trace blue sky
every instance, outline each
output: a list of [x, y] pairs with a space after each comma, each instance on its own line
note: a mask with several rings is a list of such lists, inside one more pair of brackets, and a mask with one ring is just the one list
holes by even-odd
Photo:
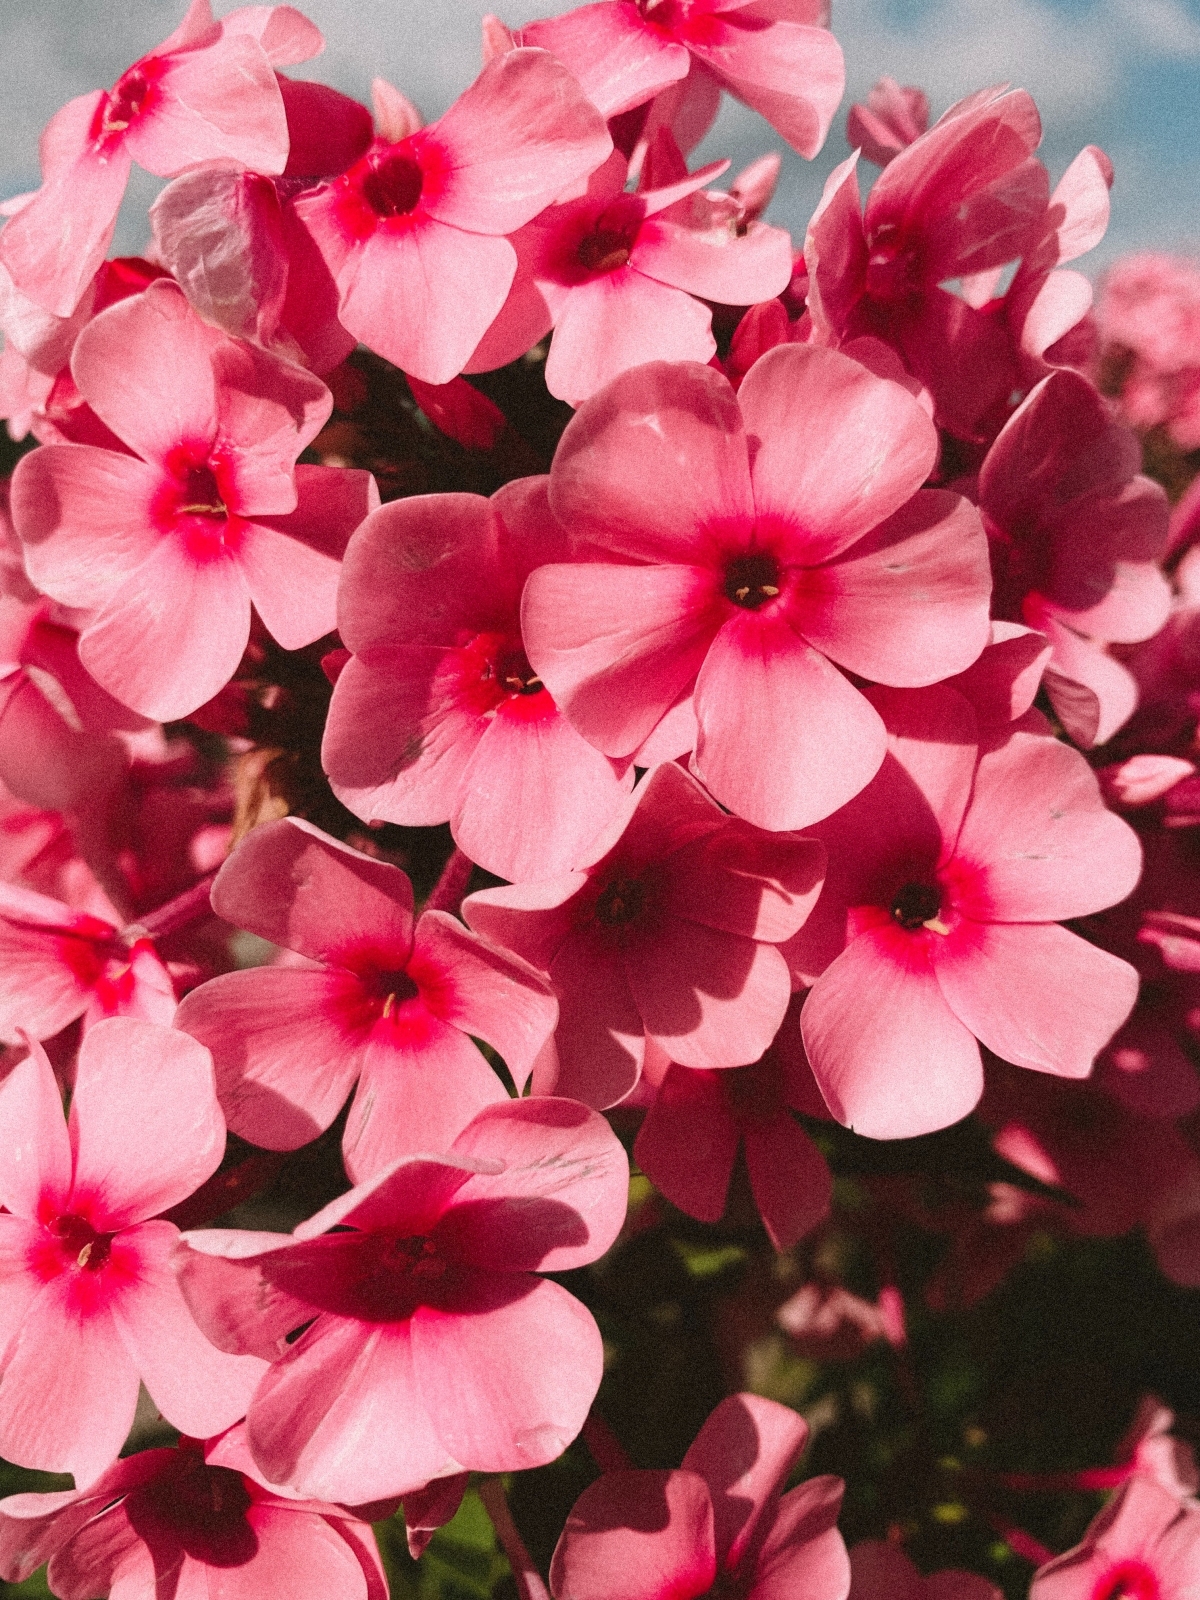
[[[845, 156], [845, 109], [883, 73], [927, 88], [936, 116], [957, 98], [989, 83], [1007, 81], [1029, 88], [1040, 106], [1046, 135], [1041, 155], [1056, 179], [1082, 144], [1100, 143], [1116, 165], [1112, 226], [1104, 244], [1079, 265], [1094, 271], [1125, 250], [1152, 247], [1200, 253], [1200, 0], [834, 0], [834, 31], [846, 52], [849, 92], [822, 154], [811, 164], [789, 156], [771, 217], [801, 237], [828, 170]], [[57, 107], [75, 94], [110, 85], [123, 69], [175, 27], [187, 0], [4, 0], [0, 56], [0, 102], [7, 108], [0, 134], [0, 193], [12, 194], [37, 185], [37, 132]], [[392, 79], [432, 118], [441, 112], [479, 69], [479, 18], [493, 8], [512, 24], [567, 8], [560, 0], [297, 0], [327, 36], [328, 49], [302, 72], [366, 99], [375, 73]], [[738, 166], [779, 143], [766, 123], [738, 105], [727, 104], [701, 152], [705, 160], [729, 154]], [[145, 208], [159, 185], [144, 176], [136, 181], [122, 217], [117, 248], [134, 251], [146, 240]]]

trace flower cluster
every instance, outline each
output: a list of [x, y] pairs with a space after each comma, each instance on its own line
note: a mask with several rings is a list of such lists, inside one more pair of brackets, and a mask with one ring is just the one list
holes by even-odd
[[[796, 1360], [850, 1360], [881, 1343], [919, 1408], [910, 1321], [977, 1302], [1032, 1248], [1142, 1229], [1163, 1274], [1200, 1288], [1199, 498], [1174, 512], [1142, 433], [1166, 428], [1177, 499], [1198, 437], [1191, 346], [1163, 330], [1163, 302], [1196, 321], [1196, 286], [1179, 267], [1141, 259], [1111, 274], [1098, 312], [1073, 262], [1105, 232], [1113, 171], [1094, 146], [1053, 187], [1029, 95], [983, 88], [931, 121], [921, 91], [884, 78], [848, 122], [856, 153], [830, 176], [800, 248], [765, 217], [779, 157], [765, 156], [722, 189], [727, 162], [689, 167], [723, 92], [759, 112], [799, 156], [821, 148], [845, 87], [841, 52], [821, 0], [599, 0], [517, 29], [485, 20], [482, 71], [440, 119], [377, 80], [372, 108], [281, 70], [310, 60], [324, 41], [293, 7], [192, 5], [176, 31], [104, 90], [70, 101], [44, 130], [42, 187], [9, 203], [0, 238], [0, 413], [27, 440], [5, 492], [0, 611], [0, 1456], [75, 1485], [0, 1500], [0, 1573], [64, 1598], [207, 1594], [383, 1597], [388, 1581], [368, 1524], [402, 1504], [415, 1556], [456, 1513], [473, 1473], [525, 1600], [812, 1594], [812, 1600], [989, 1600], [993, 1579], [955, 1564], [924, 1578], [902, 1546], [908, 1523], [864, 1521], [849, 1552], [837, 1527], [844, 1482], [832, 1473], [788, 1487], [810, 1425], [774, 1397], [750, 1325], [765, 1309]], [[962, 1517], [978, 1517], [1002, 1553], [1034, 1561], [1033, 1600], [1185, 1600], [1200, 1564], [1194, 1464], [1161, 1407], [1114, 1466], [1042, 1480], [1009, 1469], [966, 1472]], [[610, 1365], [621, 1262], [660, 1230], [723, 1223], [778, 1260], [727, 1310], [724, 1397], [639, 1468], [593, 1406]], [[541, 1565], [527, 1551], [494, 1474], [536, 1472], [583, 1437], [600, 1468]], [[1007, 1494], [1118, 1488], [1073, 1550], [1055, 1556], [1005, 1511]], [[937, 1195], [876, 1152], [961, 1125], [976, 1140], [975, 1189]], [[133, 163], [164, 179], [145, 258], [105, 259]], [[950, 1243], [915, 1282], [900, 1282], [894, 1237], [902, 1226]], [[835, 1265], [854, 1214], [875, 1261], [875, 1300]], [[142, 1385], [168, 1432], [124, 1457]]]

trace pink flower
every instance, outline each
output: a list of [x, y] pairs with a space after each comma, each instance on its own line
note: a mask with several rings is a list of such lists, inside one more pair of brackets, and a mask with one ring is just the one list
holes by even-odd
[[202, 1437], [219, 1431], [240, 1418], [264, 1366], [259, 1359], [221, 1354], [199, 1332], [182, 1298], [169, 1261], [178, 1230], [165, 1221], [148, 1220], [191, 1194], [217, 1168], [224, 1148], [224, 1125], [215, 1098], [209, 1053], [185, 1036], [150, 1022], [124, 1017], [98, 1022], [83, 1039], [67, 1125], [51, 1066], [38, 1044], [0, 1083], [0, 1225], [0, 1450], [17, 1464], [71, 1473], [86, 1488], [115, 1460], [133, 1421], [139, 1378], [171, 1425]]
[[572, 729], [526, 661], [519, 620], [520, 592], [531, 569], [569, 556], [568, 536], [547, 510], [545, 477], [510, 483], [489, 500], [465, 494], [416, 496], [384, 506], [369, 517], [348, 546], [339, 599], [340, 636], [353, 653], [335, 684], [321, 755], [335, 793], [356, 815], [418, 827], [449, 821], [458, 847], [492, 874], [519, 881], [569, 871], [619, 809], [633, 782], [632, 766], [607, 759]]
[[1151, 638], [1164, 625], [1171, 607], [1171, 587], [1156, 563], [1167, 542], [1169, 507], [1164, 489], [1138, 473], [1142, 451], [1133, 433], [1112, 419], [1104, 400], [1084, 377], [1064, 369], [1045, 378], [1016, 411], [990, 449], [980, 472], [978, 498], [989, 540], [995, 583], [994, 614], [1025, 622], [1044, 633], [1053, 647], [1044, 682], [1058, 715], [1075, 741], [1087, 745], [1106, 742], [1135, 710], [1137, 685], [1128, 670], [1104, 652], [1104, 641], [1131, 643]]
[[1142, 1600], [1190, 1600], [1195, 1593], [1196, 1575], [1200, 1561], [1200, 1508], [1185, 1503], [1155, 1483], [1136, 1475], [1118, 1491], [1090, 1525], [1079, 1545], [1042, 1567], [1034, 1576], [1029, 1600], [1114, 1600], [1126, 1596]]
[[566, 1093], [603, 1109], [634, 1089], [650, 1044], [685, 1067], [722, 1068], [753, 1063], [763, 1054], [781, 1024], [791, 995], [786, 963], [775, 948], [803, 923], [819, 893], [824, 866], [823, 851], [807, 838], [766, 836], [738, 819], [727, 816], [682, 769], [670, 763], [652, 770], [587, 858], [560, 878], [477, 892], [463, 903], [468, 924], [549, 973], [559, 998], [560, 1018], [553, 1049], [534, 1068], [534, 1092]]
[[717, 1590], [738, 1600], [766, 1600], [775, 1595], [802, 1594], [813, 1600], [845, 1600], [851, 1577], [845, 1547], [835, 1525], [844, 1489], [839, 1478], [813, 1478], [786, 1494], [781, 1491], [809, 1436], [806, 1422], [786, 1406], [749, 1394], [737, 1394], [721, 1402], [704, 1424], [677, 1471], [609, 1471], [583, 1493], [574, 1506], [553, 1557], [549, 1583], [556, 1600], [691, 1600]]
[[56, 114], [41, 136], [42, 187], [6, 226], [0, 239], [0, 260], [23, 293], [60, 317], [70, 316], [107, 251], [133, 160], [160, 178], [201, 164], [229, 162], [263, 172], [283, 172], [288, 152], [287, 122], [273, 67], [307, 59], [323, 47], [319, 32], [290, 7], [247, 7], [215, 23], [209, 0], [193, 0], [183, 23], [162, 45], [129, 68], [109, 92], [99, 91], [73, 99]]
[[869, 782], [883, 757], [886, 734], [875, 710], [838, 668], [888, 684], [928, 684], [967, 667], [988, 641], [986, 546], [976, 511], [955, 494], [921, 489], [937, 454], [936, 430], [907, 392], [834, 351], [790, 344], [766, 352], [734, 395], [723, 376], [692, 364], [653, 363], [624, 374], [582, 407], [563, 435], [550, 475], [550, 508], [572, 534], [577, 560], [535, 571], [526, 587], [521, 619], [530, 660], [570, 722], [610, 757], [629, 756], [678, 702], [692, 695], [696, 720], [694, 769], [719, 802], [761, 828], [801, 828], [836, 809]]
[[851, 106], [847, 121], [847, 140], [850, 145], [859, 147], [867, 160], [883, 167], [927, 130], [929, 115], [928, 97], [917, 87], [902, 87], [892, 78], [884, 76], [870, 90], [866, 105], [856, 103]]
[[219, 1592], [224, 1600], [258, 1600], [284, 1591], [295, 1600], [387, 1600], [386, 1580], [370, 1525], [341, 1506], [283, 1496], [263, 1487], [252, 1474], [221, 1463], [226, 1436], [206, 1443], [184, 1437], [176, 1448], [147, 1450], [117, 1462], [90, 1489], [45, 1494], [21, 1493], [0, 1501], [0, 1572], [8, 1581], [21, 1581], [49, 1557], [48, 1585], [61, 1600], [79, 1600], [102, 1593], [114, 1600], [134, 1600], [163, 1589], [178, 1596]]
[[552, 1031], [558, 1011], [547, 982], [523, 961], [491, 945], [442, 911], [426, 912], [414, 925], [412, 885], [401, 869], [358, 853], [297, 818], [263, 824], [251, 832], [222, 868], [213, 886], [213, 909], [226, 920], [307, 958], [303, 964], [253, 969], [219, 976], [188, 995], [175, 1020], [213, 1052], [220, 1098], [231, 1130], [267, 1149], [295, 1149], [331, 1124], [357, 1080], [359, 1087], [342, 1142], [351, 1179], [362, 1180], [401, 1154], [447, 1148], [476, 1111], [507, 1099], [507, 1091], [469, 1036], [482, 1038], [499, 1050], [518, 1086], [523, 1086], [535, 1057]]
[[86, 1029], [107, 1016], [134, 1016], [169, 1027], [177, 1007], [173, 982], [150, 940], [133, 928], [124, 933], [109, 923], [27, 889], [0, 882], [0, 1036], [14, 1042], [25, 1030], [36, 1039], [47, 1039], [81, 1015]]
[[889, 752], [875, 780], [841, 811], [813, 830], [829, 847], [829, 875], [818, 908], [787, 951], [795, 973], [813, 986], [802, 1013], [803, 1042], [824, 1097], [837, 1118], [872, 1138], [907, 1137], [944, 1127], [969, 1113], [984, 1088], [978, 1040], [1003, 1059], [1039, 1072], [1086, 1077], [1096, 1055], [1130, 1013], [1137, 993], [1137, 972], [1126, 963], [1054, 924], [1117, 903], [1135, 886], [1142, 861], [1137, 835], [1104, 807], [1095, 778], [1080, 754], [1027, 724], [980, 745], [975, 713], [954, 689], [938, 686], [918, 691], [870, 691], [888, 727]]
[[332, 397], [318, 378], [202, 324], [174, 285], [162, 281], [97, 317], [80, 336], [71, 362], [75, 381], [89, 404], [133, 454], [80, 445], [48, 445], [21, 459], [13, 480], [13, 516], [33, 581], [51, 597], [92, 613], [78, 643], [81, 661], [105, 689], [136, 710], [160, 720], [183, 716], [209, 699], [233, 676], [249, 637], [251, 602], [284, 649], [297, 649], [334, 629], [340, 557], [349, 534], [371, 507], [376, 492], [369, 473], [294, 463], [329, 415]]
[[598, 1258], [614, 1240], [625, 1214], [629, 1168], [620, 1145], [602, 1118], [573, 1102], [537, 1098], [495, 1104], [477, 1114], [444, 1154], [401, 1158], [323, 1209], [288, 1238], [228, 1230], [189, 1235], [177, 1261], [184, 1292], [208, 1335], [229, 1351], [254, 1352], [273, 1361], [248, 1407], [245, 1434], [259, 1469], [271, 1483], [286, 1483], [300, 1493], [356, 1504], [410, 1490], [462, 1470], [497, 1472], [541, 1465], [559, 1455], [581, 1428], [600, 1381], [601, 1337], [589, 1312], [556, 1283], [532, 1274], [579, 1267]]
[[790, 1111], [810, 1111], [814, 1085], [800, 1037], [799, 1005], [793, 1004], [770, 1047], [756, 1064], [717, 1071], [670, 1064], [657, 1086], [657, 1094], [642, 1123], [633, 1151], [638, 1165], [671, 1203], [702, 1221], [715, 1222], [721, 1219], [739, 1145], [744, 1148], [751, 1188], [769, 1238], [777, 1250], [785, 1251], [820, 1224], [829, 1213], [833, 1182], [824, 1158]]
[[1101, 343], [1101, 359], [1119, 386], [1122, 411], [1132, 426], [1146, 429], [1165, 423], [1172, 440], [1184, 451], [1200, 446], [1200, 262], [1159, 253], [1141, 252], [1121, 258], [1104, 276], [1096, 314]]
[[851, 1573], [850, 1600], [1001, 1600], [1001, 1592], [983, 1577], [965, 1571], [945, 1570], [924, 1576], [898, 1546], [882, 1541], [860, 1541], [851, 1548], [849, 1556]]
[[340, 290], [340, 319], [349, 331], [387, 359], [426, 383], [443, 384], [460, 372], [504, 302], [516, 271], [517, 255], [506, 238], [603, 162], [613, 146], [602, 120], [565, 69], [545, 51], [520, 49], [496, 56], [441, 120], [395, 141], [381, 136], [345, 174], [296, 202], [296, 212], [313, 236]]
[[722, 87], [764, 116], [801, 155], [811, 158], [820, 150], [845, 86], [843, 51], [828, 29], [828, 5], [821, 0], [755, 0], [601, 0], [561, 16], [531, 23], [518, 33], [521, 43], [546, 47], [571, 70], [590, 98], [608, 117], [640, 105], [687, 75], [693, 62]]
[[549, 392], [575, 406], [629, 367], [653, 360], [707, 361], [716, 353], [708, 301], [743, 305], [781, 293], [791, 278], [791, 240], [786, 231], [752, 220], [740, 232], [730, 208], [698, 192], [728, 164], [715, 164], [662, 186], [624, 194], [627, 161], [617, 151], [590, 179], [586, 195], [549, 207], [511, 239], [518, 255], [517, 274], [507, 300], [466, 367], [473, 372], [506, 365], [555, 329], [545, 370]]

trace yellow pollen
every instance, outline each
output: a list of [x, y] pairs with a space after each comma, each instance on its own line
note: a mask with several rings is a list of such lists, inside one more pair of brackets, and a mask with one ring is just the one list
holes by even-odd
[[735, 592], [735, 596], [737, 600], [744, 600], [748, 595], [750, 591], [748, 585], [737, 589]]
[[393, 992], [387, 996], [382, 1013], [384, 1019], [390, 1018], [395, 1008], [396, 1002], [396, 994]]
[[778, 587], [769, 585], [763, 585], [759, 587], [761, 593], [769, 597], [776, 597], [780, 592]]
[[77, 1258], [77, 1266], [81, 1268], [85, 1267], [89, 1259], [93, 1247], [92, 1242], [88, 1242], [81, 1250]]
[[929, 930], [941, 935], [948, 935], [951, 930], [946, 924], [935, 917], [924, 922], [922, 926]]
[[179, 514], [196, 514], [227, 515], [227, 507], [219, 501], [214, 504], [193, 504], [180, 507]]

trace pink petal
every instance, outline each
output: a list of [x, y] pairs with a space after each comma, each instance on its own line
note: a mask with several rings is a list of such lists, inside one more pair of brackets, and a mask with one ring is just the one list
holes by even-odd
[[791, 614], [794, 630], [846, 669], [878, 682], [914, 687], [937, 682], [970, 666], [988, 642], [991, 581], [987, 542], [978, 512], [967, 500], [945, 491], [920, 491], [903, 507], [832, 562], [801, 572]]
[[160, 465], [183, 440], [209, 447], [215, 439], [218, 425], [216, 388], [211, 357], [227, 337], [199, 320], [175, 284], [165, 280], [108, 308], [87, 326], [76, 343], [71, 370], [82, 395], [118, 438], [146, 460]]
[[171, 1424], [192, 1437], [206, 1438], [224, 1430], [242, 1417], [268, 1364], [254, 1356], [224, 1354], [206, 1339], [187, 1308], [172, 1266], [172, 1254], [179, 1232], [167, 1222], [148, 1222], [126, 1231], [121, 1242], [137, 1252], [137, 1281], [112, 1303], [111, 1314], [130, 1357], [157, 1407]]
[[45, 1230], [41, 1224], [7, 1212], [0, 1212], [0, 1364], [4, 1359], [10, 1344], [20, 1334], [29, 1309], [44, 1288], [43, 1280], [30, 1268], [30, 1254], [45, 1244]]
[[747, 431], [761, 440], [753, 465], [754, 497], [759, 517], [776, 517], [793, 529], [806, 564], [831, 559], [902, 507], [929, 477], [938, 449], [934, 426], [917, 401], [898, 385], [877, 377], [841, 353], [812, 345], [785, 345], [766, 352], [743, 381], [738, 397]]
[[425, 202], [430, 216], [477, 234], [509, 234], [529, 221], [573, 185], [600, 166], [613, 147], [602, 118], [565, 66], [547, 51], [519, 48], [494, 57], [428, 134], [448, 157], [448, 169], [437, 192]]
[[707, 367], [655, 362], [620, 376], [603, 394], [593, 397], [568, 425], [556, 453], [550, 481], [550, 508], [580, 547], [591, 544], [605, 551], [648, 562], [710, 561], [713, 542], [705, 529], [746, 521], [754, 515], [744, 429], [736, 398], [726, 379]]
[[247, 5], [222, 16], [221, 25], [224, 34], [247, 33], [259, 43], [272, 66], [276, 68], [308, 61], [325, 49], [325, 40], [317, 27], [291, 5]]
[[157, 471], [136, 459], [86, 445], [65, 444], [43, 447], [23, 457], [12, 478], [11, 508], [14, 524], [25, 546], [25, 560], [30, 577], [41, 589], [68, 605], [90, 608], [104, 604], [153, 552], [160, 537], [149, 521], [149, 506], [160, 480]]
[[1098, 1053], [1128, 1017], [1137, 998], [1138, 978], [1134, 967], [1056, 925], [962, 924], [962, 931], [936, 950], [933, 968], [940, 990], [957, 1017], [990, 1049], [1005, 1060], [1037, 1070], [1078, 1078], [1087, 1076]]
[[16, 1337], [3, 1353], [4, 1367], [0, 1385], [0, 1449], [9, 1461], [41, 1470], [73, 1473], [77, 1487], [86, 1488], [115, 1461], [133, 1422], [139, 1378], [108, 1310], [102, 1305], [82, 1314], [74, 1299], [76, 1273], [67, 1271], [50, 1281], [29, 1306]]
[[774, 943], [790, 938], [804, 922], [821, 892], [826, 859], [823, 847], [816, 840], [770, 835], [732, 818], [711, 833], [671, 853], [664, 903], [675, 914], [715, 929]]
[[270, 1482], [286, 1482], [306, 1496], [345, 1503], [362, 1503], [418, 1488], [457, 1467], [431, 1418], [440, 1416], [445, 1395], [438, 1393], [432, 1415], [424, 1401], [414, 1368], [412, 1323], [386, 1323], [367, 1326], [346, 1318], [325, 1315], [268, 1371], [247, 1417], [247, 1434], [257, 1464]]
[[381, 1024], [369, 1039], [363, 1056], [361, 1078], [343, 1135], [343, 1157], [349, 1177], [357, 1184], [373, 1176], [398, 1158], [449, 1150], [458, 1134], [478, 1111], [509, 1098], [500, 1079], [465, 1032], [430, 1017], [419, 1040], [408, 1041], [398, 1031], [390, 1038]]
[[294, 1149], [309, 1142], [332, 1123], [349, 1095], [362, 1063], [363, 1039], [343, 1021], [363, 1004], [362, 983], [354, 975], [338, 971], [262, 967], [218, 976], [187, 994], [176, 1013], [175, 1025], [212, 1051], [219, 1100], [230, 1130], [264, 1149]]
[[554, 878], [479, 891], [467, 897], [463, 904], [463, 915], [467, 925], [493, 942], [513, 951], [543, 970], [548, 970], [574, 927], [577, 909], [575, 898], [587, 885], [588, 877], [582, 870]]
[[286, 1235], [226, 1229], [193, 1232], [181, 1238], [175, 1247], [174, 1267], [181, 1290], [196, 1323], [215, 1347], [237, 1357], [249, 1355], [270, 1361], [278, 1360], [288, 1352], [287, 1336], [311, 1320], [319, 1308], [299, 1293], [310, 1287], [302, 1274], [286, 1270], [303, 1254]]
[[[299, 510], [295, 463], [300, 452], [313, 441], [332, 413], [333, 396], [322, 381], [304, 368], [244, 342], [222, 336], [210, 359], [216, 384], [218, 438], [236, 441], [229, 458], [232, 496], [230, 509], [247, 518], [284, 516]], [[299, 523], [313, 540], [310, 518], [322, 516], [319, 503]], [[331, 526], [317, 542], [319, 549], [338, 536], [340, 529]]]
[[625, 966], [604, 940], [588, 928], [569, 935], [549, 969], [559, 999], [560, 1019], [555, 1038], [557, 1065], [551, 1081], [537, 1084], [538, 1092], [566, 1096], [602, 1110], [623, 1098], [637, 1083], [645, 1047], [644, 1027], [630, 988]]
[[633, 1151], [638, 1165], [667, 1199], [691, 1216], [705, 1222], [718, 1222], [723, 1214], [740, 1137], [738, 1128], [727, 1108], [718, 1073], [672, 1064], [642, 1123]]
[[631, 260], [640, 274], [697, 296], [727, 304], [753, 304], [770, 300], [787, 288], [792, 276], [791, 236], [783, 229], [756, 222], [740, 237], [724, 225], [705, 229], [683, 226], [669, 217], [647, 219], [641, 227]]
[[845, 1487], [840, 1479], [825, 1475], [802, 1484], [783, 1497], [758, 1554], [753, 1585], [750, 1592], [754, 1600], [786, 1600], [798, 1592], [827, 1595], [832, 1600], [846, 1600], [850, 1584], [850, 1565], [845, 1545], [836, 1525]]
[[707, 1484], [713, 1502], [716, 1550], [719, 1564], [726, 1572], [735, 1569], [759, 1527], [764, 1512], [782, 1488], [808, 1440], [809, 1428], [803, 1417], [785, 1405], [744, 1392], [726, 1398], [713, 1410], [684, 1456], [684, 1470], [697, 1473]]
[[522, 604], [522, 631], [530, 661], [551, 692], [559, 708], [582, 735], [610, 756], [624, 756], [635, 750], [689, 686], [703, 660], [719, 621], [713, 575], [695, 566], [580, 565], [547, 565], [530, 574]]
[[649, 28], [630, 8], [603, 0], [556, 17], [532, 22], [520, 30], [523, 44], [547, 49], [570, 69], [589, 99], [607, 118], [644, 103], [670, 84], [686, 76], [690, 64], [686, 48], [663, 37], [657, 29]]
[[336, 965], [357, 966], [357, 958], [367, 951], [399, 970], [406, 965], [412, 946], [412, 886], [400, 868], [367, 856], [331, 838], [300, 818], [284, 818], [253, 829], [222, 868], [213, 887], [213, 908], [223, 919], [295, 952]]
[[455, 1261], [497, 1272], [566, 1271], [598, 1259], [614, 1241], [625, 1219], [628, 1188], [628, 1161], [604, 1118], [573, 1101], [538, 1096], [517, 1101], [506, 1100], [478, 1113], [456, 1137], [451, 1148], [454, 1156], [485, 1164], [503, 1163], [503, 1170], [472, 1177], [457, 1191], [436, 1227], [436, 1238]]
[[695, 770], [719, 801], [756, 826], [775, 830], [801, 828], [831, 813], [865, 787], [880, 766], [886, 747], [886, 733], [873, 708], [827, 659], [799, 638], [781, 615], [744, 612], [728, 620], [712, 642], [697, 681], [694, 700], [699, 729], [694, 760]]
[[288, 146], [286, 116], [274, 73], [261, 46], [250, 36], [229, 32], [207, 48], [158, 57], [164, 69], [157, 86], [161, 100], [147, 116], [133, 120], [122, 142], [137, 163], [158, 177], [172, 176], [199, 163], [222, 159], [267, 175], [284, 171]]
[[765, 117], [799, 154], [811, 159], [820, 150], [845, 89], [845, 69], [841, 47], [829, 31], [780, 20], [763, 29], [760, 15], [743, 23], [737, 15], [723, 14], [714, 28], [704, 30], [703, 39], [687, 40], [694, 54], [730, 92]]
[[[229, 1600], [261, 1600], [267, 1585], [277, 1582], [285, 1585], [289, 1600], [329, 1600], [329, 1596], [343, 1596], [350, 1600], [386, 1600], [388, 1590], [373, 1532], [348, 1518], [297, 1514], [285, 1504], [259, 1504], [250, 1506], [246, 1515], [258, 1541], [258, 1555], [238, 1571]], [[207, 1600], [211, 1592], [212, 1568], [204, 1574], [205, 1592], [198, 1600]]]
[[159, 721], [182, 717], [213, 698], [237, 670], [250, 633], [250, 602], [244, 577], [236, 561], [224, 553], [200, 566], [174, 538], [165, 537], [80, 634], [79, 653], [83, 665], [117, 700]]
[[705, 1481], [692, 1471], [624, 1471], [608, 1472], [583, 1492], [572, 1510], [553, 1558], [550, 1576], [552, 1591], [561, 1600], [608, 1600], [616, 1591], [628, 1600], [674, 1600], [675, 1596], [707, 1594], [717, 1577], [713, 1505]]
[[1126, 898], [1139, 878], [1143, 858], [1138, 838], [1129, 825], [1105, 808], [1097, 780], [1083, 757], [1059, 741], [1032, 733], [1015, 733], [998, 749], [984, 755], [979, 764], [972, 801], [954, 855], [974, 876], [964, 880], [955, 897], [964, 914], [982, 921], [1051, 922], [1095, 912]]
[[1023, 715], [1033, 704], [1050, 652], [1045, 636], [1022, 625], [1000, 621], [992, 624], [991, 641], [970, 668], [948, 681], [972, 703], [983, 726], [1010, 723]]
[[588, 849], [631, 791], [634, 777], [632, 764], [622, 769], [587, 743], [554, 707], [544, 717], [524, 717], [520, 703], [501, 706], [477, 745], [465, 770], [450, 822], [455, 841], [473, 861], [499, 876], [512, 880], [557, 876], [587, 857]]
[[666, 915], [653, 932], [630, 940], [624, 955], [625, 974], [646, 1031], [679, 1065], [710, 1068], [744, 1065], [757, 1060], [768, 1047], [790, 1002], [791, 985], [784, 959], [773, 947]]
[[560, 1455], [580, 1431], [598, 1388], [602, 1371], [602, 1339], [590, 1312], [556, 1282], [512, 1274], [464, 1273], [456, 1312], [421, 1306], [411, 1320], [413, 1368], [422, 1402], [436, 1415], [439, 1440], [456, 1461], [473, 1471], [503, 1471], [542, 1465]]
[[[918, 691], [872, 688], [870, 698], [887, 726], [889, 752], [915, 786], [934, 818], [941, 836], [941, 856], [945, 860], [954, 850], [972, 794], [977, 768], [979, 739], [977, 719], [963, 697], [945, 685], [932, 685]], [[881, 799], [902, 831], [907, 830], [909, 847], [919, 853], [924, 844], [924, 809], [914, 795], [917, 807], [903, 804], [896, 789], [905, 786], [900, 774], [889, 774], [891, 794]], [[886, 830], [877, 824], [873, 831], [877, 837]]]
[[805, 1002], [802, 1014], [803, 1039], [814, 1073], [833, 1114], [840, 1121], [870, 1138], [906, 1138], [948, 1126], [972, 1110], [983, 1092], [983, 1072], [976, 1040], [947, 1004], [925, 953], [925, 941], [940, 936], [922, 931], [915, 936], [889, 924], [859, 934], [821, 975]]
[[[1047, 610], [1036, 620], [1050, 640], [1054, 650], [1043, 677], [1047, 695], [1067, 734], [1085, 749], [1108, 742], [1131, 717], [1138, 704], [1138, 683], [1127, 668], [1107, 653], [1102, 644], [1082, 638], [1057, 621]], [[1027, 605], [1026, 615], [1035, 616], [1033, 608]]]
[[225, 1126], [216, 1101], [211, 1057], [205, 1048], [186, 1034], [135, 1018], [121, 1017], [100, 1021], [88, 1030], [81, 1046], [69, 1122], [75, 1165], [73, 1200], [87, 1199], [91, 1223], [102, 1231], [119, 1229], [166, 1209], [193, 1193], [217, 1168], [224, 1150]]
[[549, 393], [576, 407], [619, 376], [649, 360], [706, 363], [717, 351], [711, 328], [711, 310], [686, 292], [643, 275], [632, 264], [573, 287], [556, 325], [545, 372]]
[[832, 1177], [824, 1157], [803, 1129], [784, 1111], [768, 1122], [747, 1122], [743, 1129], [747, 1167], [753, 1194], [770, 1240], [777, 1251], [786, 1251], [816, 1228], [831, 1213]]
[[0, 1203], [21, 1218], [35, 1220], [43, 1202], [57, 1210], [63, 1207], [70, 1189], [72, 1173], [71, 1149], [63, 1112], [62, 1097], [47, 1056], [39, 1044], [31, 1044], [27, 1057], [9, 1069], [0, 1086]]

